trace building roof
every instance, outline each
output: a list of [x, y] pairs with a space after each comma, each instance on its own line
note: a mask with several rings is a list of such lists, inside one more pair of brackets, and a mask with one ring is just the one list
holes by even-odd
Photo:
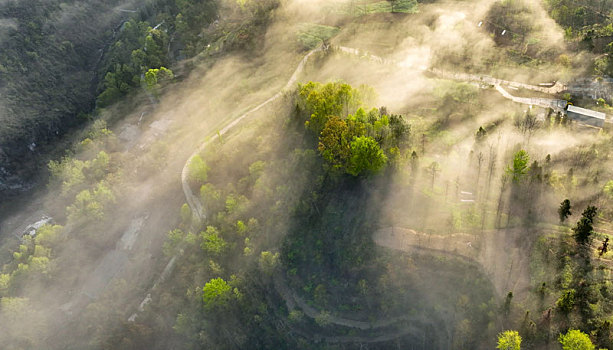
[[604, 113], [595, 111], [593, 110], [582, 108], [571, 105], [569, 105], [567, 111], [587, 116], [598, 119], [605, 120], [606, 116]]

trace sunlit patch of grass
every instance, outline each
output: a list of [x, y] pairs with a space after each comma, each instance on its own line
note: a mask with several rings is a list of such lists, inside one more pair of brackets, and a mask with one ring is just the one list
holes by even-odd
[[338, 34], [340, 30], [338, 27], [335, 27], [310, 23], [306, 23], [301, 25], [298, 33], [298, 39], [301, 44], [307, 49], [313, 49], [321, 44], [322, 42], [331, 38]]
[[[336, 10], [336, 12], [349, 15], [356, 16], [356, 17], [366, 15], [378, 13], [388, 13], [392, 12], [392, 3], [389, 1], [363, 1], [350, 1], [346, 4]], [[394, 13], [418, 13], [418, 4], [416, 0], [397, 0], [393, 6]]]

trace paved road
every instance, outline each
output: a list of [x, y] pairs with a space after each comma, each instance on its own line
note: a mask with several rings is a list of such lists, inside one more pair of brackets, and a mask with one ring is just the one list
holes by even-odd
[[567, 101], [563, 100], [556, 99], [538, 98], [528, 98], [518, 97], [514, 96], [509, 93], [499, 84], [495, 84], [496, 90], [504, 97], [516, 103], [524, 104], [532, 106], [538, 106], [544, 108], [552, 108], [556, 112], [563, 112], [567, 105]]

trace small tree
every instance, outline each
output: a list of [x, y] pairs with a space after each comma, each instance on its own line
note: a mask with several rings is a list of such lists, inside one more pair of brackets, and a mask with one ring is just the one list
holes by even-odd
[[279, 263], [279, 253], [274, 253], [267, 251], [262, 251], [259, 260], [259, 266], [262, 271], [267, 275], [272, 275], [272, 274]]
[[504, 350], [521, 350], [521, 343], [522, 339], [518, 332], [509, 330], [504, 332], [503, 332], [498, 335], [498, 340], [497, 349]]
[[571, 214], [572, 216], [571, 209], [570, 211], [571, 207], [570, 201], [569, 199], [565, 199], [560, 205], [558, 212], [560, 220], [560, 222], [564, 222]]
[[518, 183], [522, 180], [523, 176], [527, 173], [528, 169], [529, 156], [526, 151], [521, 150], [514, 154], [514, 157], [512, 166], [507, 167], [506, 172], [511, 176], [513, 183]]
[[441, 168], [438, 162], [434, 161], [427, 167], [427, 169], [430, 174], [432, 178], [431, 184], [432, 190], [434, 187], [434, 185], [436, 177], [440, 171], [442, 169]]
[[171, 70], [164, 67], [160, 67], [159, 69], [149, 69], [145, 74], [144, 79], [148, 89], [153, 90], [159, 87], [159, 83], [172, 80], [174, 78], [174, 74]]
[[195, 155], [190, 161], [188, 167], [188, 176], [190, 181], [200, 184], [205, 182], [207, 179], [208, 168], [206, 164], [200, 155]]
[[582, 215], [575, 228], [573, 228], [575, 240], [580, 244], [587, 244], [593, 231], [593, 220], [597, 212], [597, 208], [594, 206], [589, 206], [583, 211]]
[[227, 247], [226, 241], [220, 236], [219, 232], [216, 228], [212, 226], [208, 226], [205, 232], [201, 232], [202, 243], [201, 244], [201, 248], [208, 253], [214, 255], [219, 255], [223, 253]]
[[203, 300], [206, 308], [210, 309], [227, 306], [230, 301], [232, 297], [232, 288], [226, 281], [221, 278], [215, 278], [206, 283], [203, 289]]
[[387, 157], [383, 152], [376, 141], [370, 137], [363, 136], [359, 137], [355, 137], [351, 143], [351, 156], [347, 170], [348, 173], [352, 175], [357, 176], [364, 174], [372, 174], [381, 170], [387, 162]]
[[481, 143], [485, 138], [487, 135], [487, 131], [481, 126], [480, 126], [475, 135], [475, 140], [477, 143]]
[[611, 199], [613, 199], [613, 180], [609, 180], [605, 185], [603, 189], [603, 192]]
[[594, 350], [595, 348], [588, 335], [584, 333], [579, 330], [575, 330], [571, 329], [565, 334], [560, 334], [559, 341], [562, 345], [562, 350]]
[[191, 209], [187, 203], [184, 203], [181, 208], [180, 211], [181, 218], [183, 223], [187, 225], [189, 225], [191, 221], [192, 215]]

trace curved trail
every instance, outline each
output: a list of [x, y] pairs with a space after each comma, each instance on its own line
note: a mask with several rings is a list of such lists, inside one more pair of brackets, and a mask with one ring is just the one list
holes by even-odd
[[[424, 67], [422, 70], [430, 73], [445, 79], [479, 83], [494, 86], [499, 93], [504, 97], [514, 102], [531, 106], [534, 105], [545, 108], [551, 108], [557, 112], [561, 112], [567, 106], [567, 101], [558, 99], [538, 98], [526, 98], [513, 96], [502, 87], [503, 85], [508, 86], [513, 89], [518, 89], [520, 88], [554, 95], [567, 90], [567, 86], [558, 82], [551, 87], [545, 87], [518, 82], [499, 79], [491, 76], [465, 73], [454, 73], [434, 68], [428, 68]], [[366, 53], [361, 53], [358, 49], [340, 46], [335, 48], [344, 53], [366, 58], [374, 62], [386, 65], [391, 65], [402, 68], [397, 62], [385, 59], [378, 56]]]
[[188, 177], [189, 173], [189, 166], [193, 157], [202, 152], [208, 144], [209, 144], [225, 134], [246, 118], [279, 98], [286, 92], [291, 90], [297, 81], [299, 76], [303, 71], [310, 57], [317, 52], [322, 51], [321, 47], [311, 51], [303, 58], [285, 86], [272, 97], [240, 116], [226, 126], [210, 139], [202, 144], [192, 153], [183, 167], [181, 175], [182, 187], [188, 204], [194, 214], [202, 221], [206, 219], [206, 214], [203, 209], [203, 205], [198, 197], [195, 196], [189, 185]]
[[[252, 114], [281, 97], [284, 93], [289, 91], [293, 88], [304, 68], [307, 62], [312, 55], [323, 50], [321, 47], [311, 51], [304, 57], [287, 83], [282, 89], [269, 99], [240, 116], [225, 127], [210, 139], [199, 146], [188, 159], [182, 170], [181, 177], [182, 185], [187, 203], [194, 214], [201, 220], [206, 220], [206, 214], [203, 209], [203, 205], [198, 197], [194, 194], [189, 185], [188, 177], [189, 173], [189, 165], [194, 156], [202, 152], [206, 146], [225, 134], [243, 120]], [[504, 97], [518, 103], [530, 105], [535, 105], [547, 108], [550, 107], [557, 111], [563, 109], [566, 105], [566, 101], [554, 99], [536, 98], [527, 98], [515, 97], [502, 88], [502, 84], [517, 88], [521, 88], [553, 94], [564, 90], [566, 87], [558, 83], [552, 87], [548, 88], [517, 82], [503, 80], [484, 75], [478, 75], [462, 73], [453, 73], [447, 72], [437, 69], [426, 69], [426, 71], [440, 76], [447, 79], [478, 82], [490, 84], [495, 86], [497, 91]], [[387, 65], [398, 65], [397, 63], [371, 54], [363, 54], [357, 49], [341, 46], [333, 47], [342, 52], [361, 57], [367, 58], [374, 62]]]
[[482, 232], [481, 237], [461, 233], [446, 235], [433, 235], [417, 232], [411, 229], [395, 227], [388, 227], [376, 231], [373, 235], [373, 241], [378, 245], [389, 249], [407, 252], [424, 251], [451, 256], [475, 263], [490, 280], [495, 288], [496, 295], [501, 298], [511, 290], [516, 298], [522, 300], [530, 290], [529, 267], [529, 260], [513, 242], [515, 236], [513, 231], [498, 230]]
[[[485, 249], [477, 250], [471, 246], [472, 235], [453, 235], [454, 249], [449, 248], [449, 236], [442, 238], [430, 235], [419, 234], [407, 229], [396, 229], [392, 227], [376, 231], [373, 237], [376, 244], [388, 248], [407, 252], [417, 249], [428, 250], [470, 260], [479, 264], [492, 279], [498, 293], [502, 293], [510, 287], [515, 289], [518, 285], [523, 289], [526, 281], [520, 281], [527, 261], [515, 261], [511, 258], [511, 268], [498, 269], [484, 264], [491, 260], [492, 254], [498, 255], [498, 251], [485, 244]], [[310, 52], [304, 57], [287, 83], [281, 90], [267, 100], [235, 119], [210, 139], [199, 146], [184, 165], [181, 175], [182, 185], [186, 200], [194, 215], [203, 222], [207, 217], [199, 197], [194, 194], [189, 185], [189, 166], [194, 156], [202, 152], [206, 146], [225, 134], [252, 114], [278, 99], [286, 92], [293, 88], [310, 57], [323, 49], [319, 48]], [[547, 93], [558, 93], [566, 87], [557, 83], [552, 87], [548, 88], [515, 82], [501, 80], [492, 77], [467, 74], [455, 74], [429, 68], [430, 73], [449, 79], [478, 82], [494, 85], [504, 97], [518, 103], [557, 108], [561, 107], [561, 100], [520, 98], [511, 95], [502, 88], [501, 84]], [[339, 326], [363, 330], [383, 329], [402, 322], [415, 323], [422, 326], [434, 323], [419, 317], [404, 316], [382, 319], [372, 322], [358, 321], [330, 315], [329, 319], [330, 323]], [[275, 276], [274, 281], [275, 287], [286, 303], [290, 310], [300, 308], [304, 314], [313, 319], [320, 315], [320, 312], [308, 304], [294, 293], [280, 276]], [[419, 326], [409, 325], [399, 331], [385, 332], [381, 335], [373, 338], [353, 336], [323, 337], [314, 336], [329, 342], [379, 342], [392, 340], [408, 334], [423, 334]], [[359, 50], [340, 46], [335, 48], [343, 52], [367, 58], [381, 64], [398, 64], [373, 55], [361, 55]], [[395, 233], [399, 230], [403, 231], [400, 243]], [[519, 269], [513, 269], [513, 264], [520, 265]], [[499, 274], [507, 274], [506, 278], [500, 278]], [[449, 329], [444, 332], [449, 337]]]
[[[385, 248], [406, 252], [425, 252], [444, 255], [454, 258], [461, 259], [479, 266], [482, 273], [486, 275], [492, 282], [499, 298], [511, 290], [516, 297], [521, 299], [529, 290], [530, 282], [528, 278], [529, 261], [522, 257], [518, 249], [510, 249], [500, 250], [499, 245], [509, 239], [507, 232], [501, 231], [488, 232], [484, 233], [487, 237], [476, 242], [476, 236], [467, 234], [435, 235], [420, 233], [410, 229], [395, 227], [388, 227], [377, 230], [373, 235], [373, 241], [378, 245]], [[382, 329], [384, 335], [378, 338], [389, 340], [394, 338], [383, 337], [398, 333], [397, 337], [415, 332], [384, 331], [385, 328], [399, 324], [403, 322], [408, 323], [409, 328], [418, 328], [434, 324], [433, 320], [427, 320], [422, 317], [409, 315], [385, 318], [370, 322], [356, 320], [330, 315], [328, 320], [332, 324], [344, 327], [358, 329], [363, 331]], [[284, 300], [289, 310], [299, 309], [309, 318], [316, 319], [322, 312], [309, 304], [290, 289], [282, 274], [275, 274], [274, 279], [275, 288]], [[446, 335], [450, 337], [449, 331], [445, 330]], [[439, 321], [438, 326], [445, 324]]]

